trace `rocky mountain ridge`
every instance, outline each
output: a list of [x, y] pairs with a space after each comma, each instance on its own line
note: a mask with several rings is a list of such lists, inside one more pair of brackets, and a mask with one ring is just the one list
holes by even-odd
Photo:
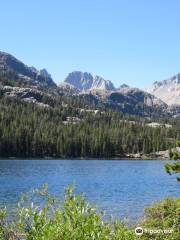
[[69, 84], [73, 86], [79, 90], [80, 91], [94, 90], [95, 89], [112, 91], [116, 89], [115, 88], [112, 82], [108, 80], [106, 80], [101, 77], [97, 75], [94, 75], [94, 76], [90, 73], [78, 71], [74, 71], [74, 72], [69, 73], [67, 77], [65, 78], [64, 82]]
[[148, 88], [144, 89], [148, 92], [154, 95], [159, 98], [163, 101], [170, 106], [173, 105], [180, 105], [180, 72], [172, 77], [166, 80], [161, 81], [157, 81], [153, 83], [153, 85]]
[[[119, 88], [115, 88], [112, 82], [96, 75], [95, 76], [90, 73], [77, 71], [70, 73], [59, 86], [56, 85], [51, 76], [45, 69], [39, 70], [33, 67], [29, 67], [11, 55], [0, 51], [0, 89], [3, 94], [10, 97], [16, 97], [35, 103], [41, 103], [41, 98], [45, 95], [49, 97], [55, 97], [59, 95], [63, 95], [72, 98], [77, 95], [81, 99], [85, 99], [98, 105], [107, 107], [115, 111], [144, 116], [150, 116], [154, 114], [176, 116], [180, 116], [180, 105], [172, 106], [163, 101], [159, 94], [153, 94], [149, 91], [145, 91], [137, 88], [133, 88], [123, 83]], [[180, 83], [180, 74], [175, 77], [162, 83], [158, 82], [154, 84], [154, 91], [162, 86], [170, 84], [169, 82], [172, 82], [177, 85]]]
[[37, 70], [35, 67], [29, 67], [22, 62], [20, 61], [10, 54], [3, 52], [0, 51], [0, 73], [1, 75], [5, 75], [7, 76], [9, 80], [15, 80], [21, 82], [21, 84], [37, 85], [41, 85], [43, 87], [56, 87], [56, 85], [51, 76], [47, 71], [46, 69]]

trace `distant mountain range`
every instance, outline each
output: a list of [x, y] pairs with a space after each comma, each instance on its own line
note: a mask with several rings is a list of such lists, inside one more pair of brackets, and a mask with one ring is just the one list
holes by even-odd
[[[126, 92], [132, 88], [125, 84], [122, 84], [119, 88], [115, 88], [113, 84], [110, 80], [106, 80], [101, 77], [96, 75], [94, 77], [91, 73], [76, 71], [75, 71], [71, 73], [65, 78], [64, 83], [68, 83], [69, 84], [80, 91], [81, 92], [97, 90], [108, 91], [119, 91], [122, 93], [125, 88]], [[149, 93], [160, 99], [165, 103], [170, 106], [173, 105], [180, 105], [180, 73], [178, 73], [178, 74], [167, 80], [156, 82], [153, 83], [152, 86], [145, 88], [144, 91]], [[60, 85], [61, 86], [62, 82]]]
[[33, 67], [29, 67], [8, 53], [0, 52], [0, 90], [7, 96], [19, 97], [26, 101], [30, 101], [41, 104], [40, 100], [44, 94], [53, 97], [61, 95], [70, 97], [77, 96], [81, 98], [87, 98], [92, 101], [101, 106], [109, 107], [113, 110], [136, 115], [147, 116], [154, 114], [175, 116], [179, 116], [180, 112], [180, 74], [177, 75], [167, 80], [160, 82], [156, 82], [150, 87], [144, 90], [133, 88], [123, 83], [119, 88], [115, 88], [112, 82], [101, 77], [90, 73], [77, 71], [68, 74], [64, 81], [57, 86], [49, 73], [45, 69], [39, 70]]

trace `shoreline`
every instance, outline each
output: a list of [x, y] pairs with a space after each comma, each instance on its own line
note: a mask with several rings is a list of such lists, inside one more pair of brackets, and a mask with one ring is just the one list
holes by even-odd
[[103, 158], [91, 157], [78, 157], [74, 158], [70, 157], [67, 158], [67, 157], [62, 158], [58, 157], [3, 157], [5, 158], [0, 157], [0, 161], [3, 160], [20, 160], [24, 161], [29, 160], [60, 160], [58, 161], [65, 160], [83, 160], [100, 160], [98, 161], [105, 160], [109, 161], [114, 160], [120, 160], [118, 161], [125, 160], [148, 160], [146, 161], [155, 160], [161, 160], [163, 161], [170, 160], [169, 158], [161, 157], [152, 157], [148, 156], [138, 157], [129, 157], [123, 156], [125, 157], [113, 157], [109, 158], [105, 157]]

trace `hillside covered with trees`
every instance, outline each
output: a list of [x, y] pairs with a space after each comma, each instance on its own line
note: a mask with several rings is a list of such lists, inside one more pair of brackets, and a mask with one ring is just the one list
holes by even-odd
[[121, 113], [113, 112], [109, 109], [98, 108], [94, 105], [89, 103], [85, 100], [79, 99], [75, 97], [70, 98], [63, 96], [52, 99], [48, 99], [48, 97], [42, 97], [43, 107], [33, 103], [25, 102], [17, 98], [6, 97], [1, 92], [0, 103], [0, 157], [55, 157], [59, 158], [94, 157], [99, 158], [122, 157], [130, 153], [138, 153], [147, 154], [158, 151], [168, 149], [174, 146], [176, 141], [179, 137], [180, 129], [180, 124], [177, 120], [159, 119], [154, 119], [154, 121], [159, 121], [164, 124], [168, 122], [173, 125], [170, 129], [164, 125], [155, 128], [148, 126], [149, 119], [126, 115]]

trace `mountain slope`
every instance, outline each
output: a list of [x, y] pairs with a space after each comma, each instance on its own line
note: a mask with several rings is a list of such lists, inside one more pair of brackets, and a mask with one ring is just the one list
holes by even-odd
[[156, 96], [170, 106], [171, 105], [180, 105], [180, 73], [177, 74], [169, 79], [157, 82], [153, 82], [155, 83], [150, 87], [145, 90]]
[[0, 51], [0, 77], [5, 77], [9, 80], [7, 81], [12, 81], [15, 85], [18, 83], [21, 85], [29, 85], [45, 87], [56, 87], [56, 85], [53, 80], [50, 74], [44, 69], [43, 69], [39, 71], [35, 68], [33, 67], [29, 67], [17, 59], [13, 56], [7, 53], [3, 52]]
[[[157, 128], [149, 126], [149, 118], [132, 117], [105, 109], [91, 108], [96, 106], [87, 105], [87, 101], [82, 98], [78, 99], [79, 96], [75, 96], [73, 100], [63, 96], [56, 99], [52, 105], [48, 107], [40, 107], [35, 104], [22, 101], [16, 98], [12, 98], [4, 97], [0, 92], [0, 135], [1, 139], [0, 144], [0, 158], [16, 157], [41, 158], [48, 157], [63, 158], [103, 158], [132, 156], [138, 152], [138, 156], [167, 149], [174, 146], [175, 141], [179, 134], [179, 124], [172, 123], [172, 128], [164, 127], [163, 124], [168, 122], [160, 122], [161, 126]], [[93, 95], [87, 94], [89, 99]]]
[[148, 116], [169, 115], [170, 113], [168, 107], [164, 102], [157, 98], [153, 95], [137, 88], [133, 88], [127, 87], [119, 90], [113, 91], [107, 91], [95, 90], [90, 92], [81, 93], [80, 96], [82, 96], [87, 99], [92, 99], [91, 101], [97, 102], [96, 103], [96, 104], [101, 106], [105, 106], [115, 111], [120, 112], [126, 113], [134, 115], [144, 116]]
[[91, 90], [96, 89], [107, 90], [111, 91], [116, 89], [115, 88], [112, 82], [108, 80], [106, 80], [101, 77], [96, 75], [94, 77], [91, 73], [76, 71], [70, 73], [69, 74], [64, 81], [65, 82], [70, 84], [81, 91]]

